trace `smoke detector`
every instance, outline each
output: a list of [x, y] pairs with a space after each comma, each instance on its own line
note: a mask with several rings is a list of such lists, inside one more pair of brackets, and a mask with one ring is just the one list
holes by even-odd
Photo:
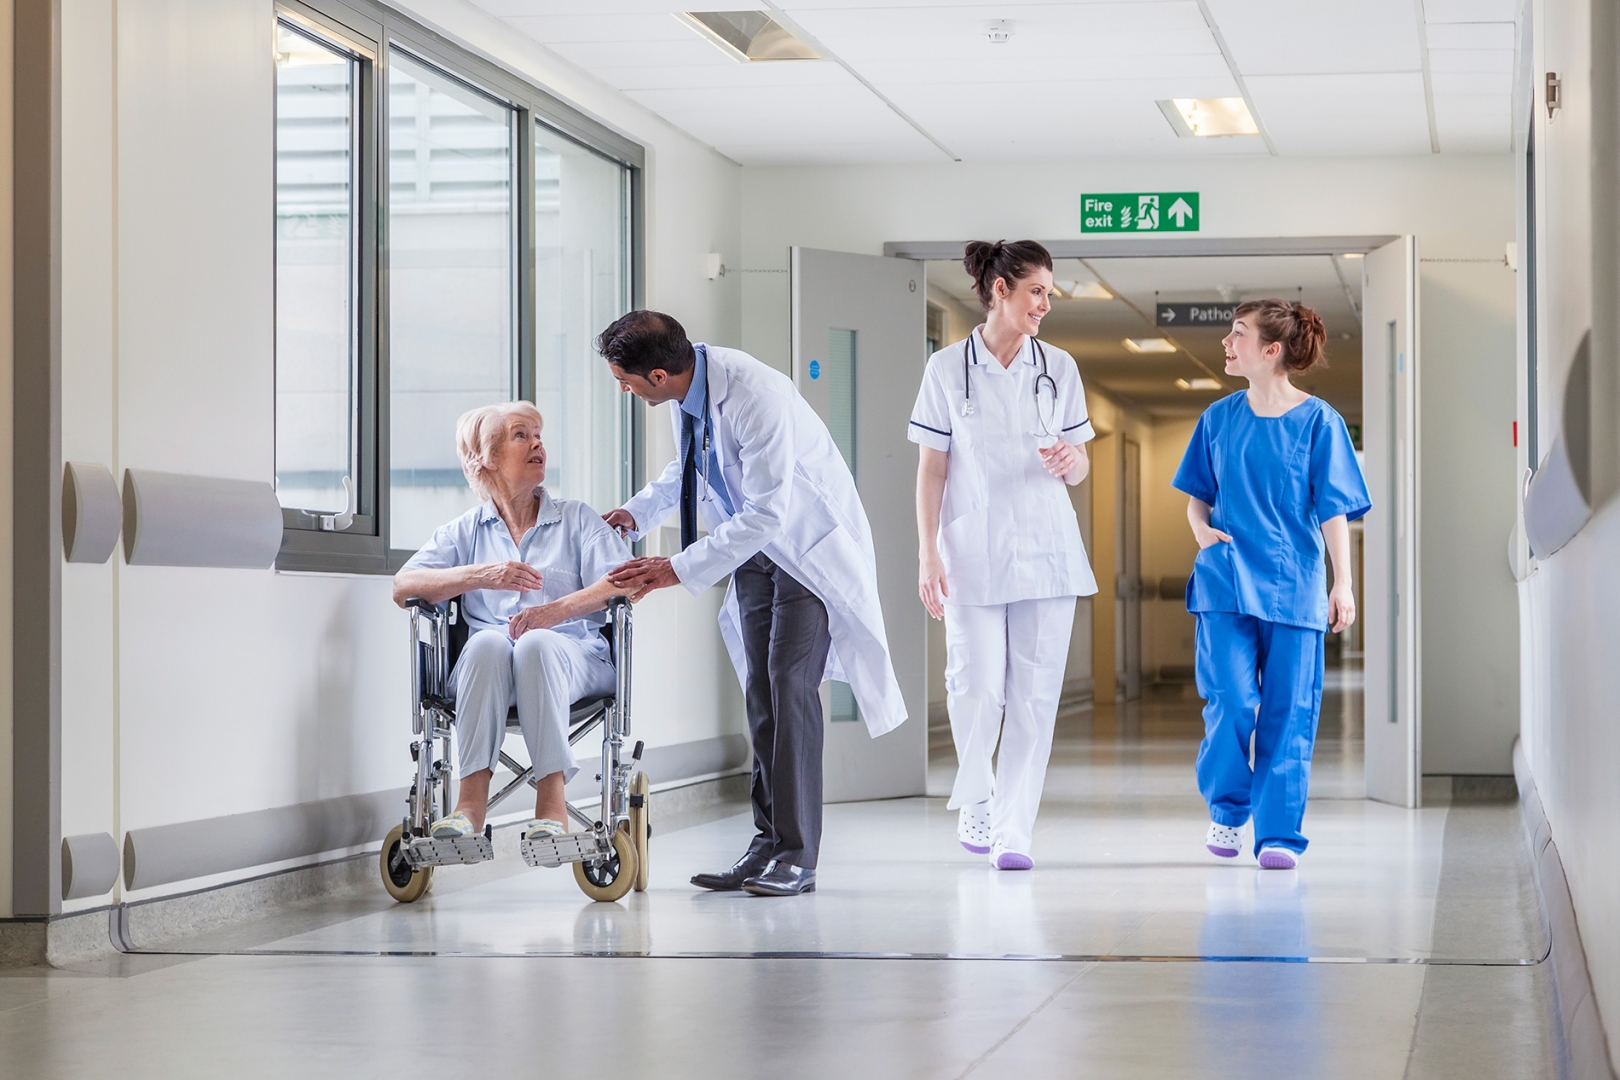
[[1015, 23], [1010, 20], [991, 20], [987, 25], [987, 37], [990, 42], [996, 44], [1003, 44], [1009, 41], [1015, 31]]

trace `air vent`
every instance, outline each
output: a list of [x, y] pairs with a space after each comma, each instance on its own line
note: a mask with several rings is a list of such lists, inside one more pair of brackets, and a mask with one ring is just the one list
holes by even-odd
[[685, 12], [678, 16], [735, 59], [744, 62], [822, 59], [818, 53], [765, 13], [758, 11], [711, 11], [707, 12]]

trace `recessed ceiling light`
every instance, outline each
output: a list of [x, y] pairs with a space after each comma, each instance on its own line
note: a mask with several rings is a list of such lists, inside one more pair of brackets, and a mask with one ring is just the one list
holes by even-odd
[[1124, 339], [1124, 344], [1131, 352], [1140, 354], [1157, 353], [1173, 353], [1177, 351], [1176, 345], [1168, 339], [1160, 337], [1151, 338], [1130, 338]]
[[1222, 384], [1214, 378], [1197, 378], [1190, 380], [1179, 378], [1174, 381], [1178, 388], [1185, 391], [1197, 391], [1218, 390], [1222, 388]]
[[1215, 137], [1259, 135], [1258, 127], [1243, 98], [1187, 99], [1159, 100], [1157, 104], [1179, 137]]
[[686, 22], [737, 61], [817, 60], [821, 58], [819, 54], [764, 12], [758, 11], [702, 11], [677, 13], [676, 17]]
[[1364, 257], [1364, 253], [1358, 252], [1347, 252], [1349, 253], [1344, 253], [1342, 257], [1346, 259], [1360, 259]]
[[1112, 293], [1098, 281], [1062, 281], [1055, 283], [1056, 287], [1061, 290], [1060, 296], [1072, 299], [1109, 300], [1114, 298]]

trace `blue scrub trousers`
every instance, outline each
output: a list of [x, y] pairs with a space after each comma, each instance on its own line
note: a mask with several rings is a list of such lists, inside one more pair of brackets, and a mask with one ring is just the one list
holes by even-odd
[[[1236, 829], [1254, 816], [1254, 852], [1271, 845], [1302, 853], [1309, 843], [1300, 831], [1307, 798], [1312, 754], [1322, 698], [1324, 632], [1226, 612], [1197, 612], [1196, 673], [1198, 691], [1205, 701], [1206, 734], [1197, 756], [1197, 782], [1215, 823]], [[1254, 735], [1254, 766], [1249, 765], [1250, 735]]]

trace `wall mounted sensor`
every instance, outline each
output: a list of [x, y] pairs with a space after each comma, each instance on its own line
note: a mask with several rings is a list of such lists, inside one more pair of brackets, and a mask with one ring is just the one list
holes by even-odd
[[725, 276], [727, 267], [723, 263], [721, 254], [712, 252], [705, 255], [705, 272], [707, 279], [712, 281]]
[[990, 21], [987, 25], [987, 39], [994, 44], [1003, 44], [1008, 42], [1015, 32], [1016, 28], [1015, 23], [1011, 20], [999, 19]]

